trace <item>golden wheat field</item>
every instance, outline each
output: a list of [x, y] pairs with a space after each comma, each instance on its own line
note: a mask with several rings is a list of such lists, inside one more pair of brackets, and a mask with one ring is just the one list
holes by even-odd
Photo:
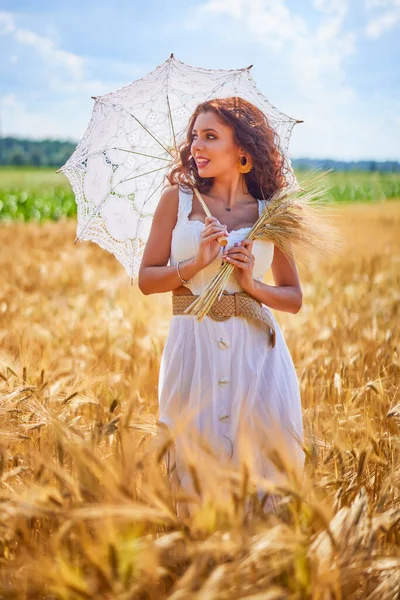
[[[230, 600], [240, 598], [256, 600], [399, 599], [400, 588], [400, 199], [381, 203], [340, 206], [336, 220], [347, 242], [342, 255], [298, 268], [303, 290], [303, 307], [297, 315], [274, 311], [289, 347], [300, 381], [307, 454], [304, 482], [290, 480], [276, 491], [283, 500], [277, 513], [266, 513], [254, 501], [251, 513], [246, 500], [252, 497], [252, 472], [244, 466], [223, 475], [209, 458], [208, 473], [215, 474], [215, 494], [203, 493], [200, 465], [192, 465], [196, 494], [191, 499], [194, 512], [183, 518], [176, 509], [182, 495], [169, 484], [164, 458], [170, 442], [155, 447], [158, 369], [171, 313], [171, 293], [143, 297], [114, 257], [89, 241], [75, 244], [76, 220], [42, 223], [1, 223], [0, 354], [0, 599], [7, 599]], [[218, 496], [224, 475], [230, 496]]]

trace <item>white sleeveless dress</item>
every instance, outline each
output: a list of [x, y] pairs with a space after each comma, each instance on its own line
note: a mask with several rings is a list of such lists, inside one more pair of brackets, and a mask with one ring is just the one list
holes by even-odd
[[[239, 440], [245, 440], [247, 455], [251, 454], [251, 468], [260, 475], [276, 482], [285, 480], [265, 454], [276, 447], [290, 462], [297, 474], [303, 475], [304, 452], [299, 442], [303, 442], [303, 427], [300, 391], [295, 367], [279, 325], [269, 308], [262, 305], [274, 321], [276, 333], [276, 345], [271, 347], [266, 329], [254, 320], [235, 315], [224, 321], [216, 321], [207, 315], [200, 323], [194, 315], [172, 315], [161, 359], [158, 385], [159, 419], [175, 432], [176, 468], [182, 485], [188, 489], [193, 490], [191, 477], [184, 459], [183, 445], [186, 453], [195, 431], [204, 437], [218, 457], [227, 457], [229, 461], [239, 460]], [[193, 192], [180, 186], [178, 218], [172, 234], [170, 261], [171, 266], [196, 254], [204, 222], [188, 220], [192, 207]], [[252, 275], [261, 282], [272, 264], [274, 244], [263, 240], [255, 240], [252, 252], [256, 259]], [[219, 269], [221, 262], [221, 254], [210, 264], [199, 272], [186, 285], [195, 295], [200, 294]], [[244, 238], [251, 227], [230, 231], [227, 249]], [[230, 293], [243, 291], [232, 274], [224, 290]], [[264, 201], [259, 200], [259, 215], [265, 207]], [[179, 430], [179, 422], [186, 418], [186, 425]], [[245, 436], [238, 439], [241, 431]]]

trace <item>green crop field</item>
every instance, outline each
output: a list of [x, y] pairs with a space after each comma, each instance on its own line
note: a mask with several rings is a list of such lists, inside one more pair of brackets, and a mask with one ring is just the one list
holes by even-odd
[[0, 167], [0, 219], [27, 221], [57, 220], [63, 216], [72, 216], [76, 214], [76, 206], [73, 191], [65, 175], [55, 173], [56, 169], [21, 167]]
[[[76, 215], [76, 207], [74, 195], [72, 188], [66, 176], [62, 173], [57, 174], [55, 169], [27, 167], [0, 167], [0, 220], [32, 221], [57, 220], [62, 216], [70, 217]], [[400, 173], [360, 172], [331, 172], [326, 179], [330, 189], [329, 196], [331, 200], [337, 203], [358, 202], [367, 202], [372, 203], [394, 198], [400, 198]], [[306, 172], [298, 171], [296, 175], [300, 183]]]

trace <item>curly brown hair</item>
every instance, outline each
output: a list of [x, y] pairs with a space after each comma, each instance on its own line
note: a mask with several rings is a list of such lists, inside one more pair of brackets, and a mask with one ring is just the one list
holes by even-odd
[[178, 183], [191, 189], [195, 187], [201, 192], [206, 193], [211, 189], [214, 177], [200, 178], [196, 163], [191, 155], [192, 131], [196, 119], [199, 114], [211, 111], [215, 113], [222, 123], [229, 125], [233, 128], [234, 142], [241, 147], [251, 156], [253, 167], [249, 172], [244, 175], [248, 190], [257, 199], [268, 198], [279, 189], [287, 185], [285, 174], [290, 168], [286, 158], [279, 150], [279, 136], [269, 123], [266, 115], [253, 104], [240, 97], [235, 96], [226, 98], [217, 98], [206, 101], [198, 105], [189, 121], [186, 139], [178, 147], [171, 171], [165, 176], [171, 185]]

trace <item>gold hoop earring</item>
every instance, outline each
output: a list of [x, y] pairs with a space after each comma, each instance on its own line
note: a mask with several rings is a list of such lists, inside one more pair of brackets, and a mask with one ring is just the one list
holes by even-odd
[[[251, 158], [248, 158], [245, 156], [238, 158], [237, 163], [238, 171], [241, 173], [248, 173], [253, 167]], [[243, 165], [242, 158], [245, 158], [246, 161]]]

